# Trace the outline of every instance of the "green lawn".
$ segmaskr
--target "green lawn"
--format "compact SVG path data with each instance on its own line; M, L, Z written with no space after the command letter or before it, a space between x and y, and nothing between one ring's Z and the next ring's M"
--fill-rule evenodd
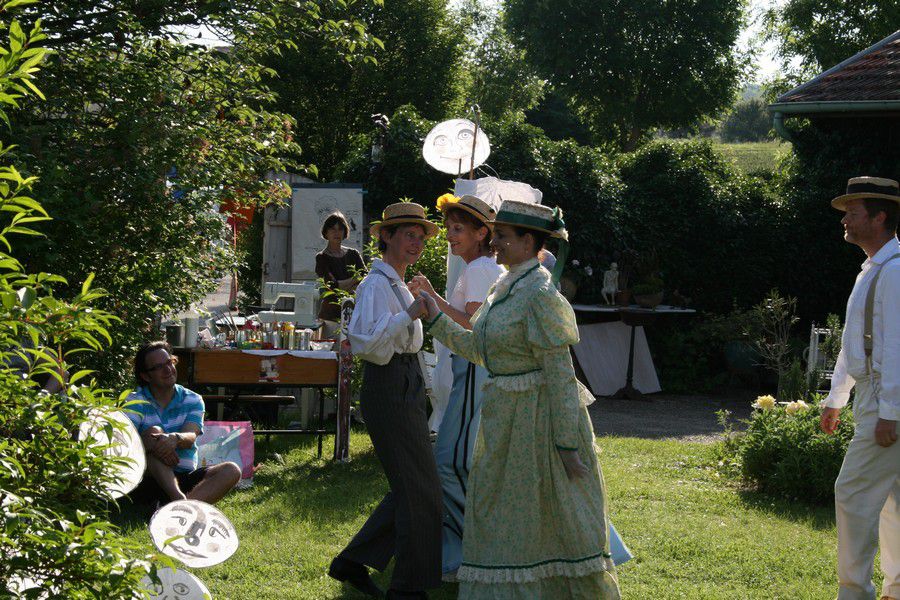
M738 168L745 173L763 170L771 170L775 168L779 158L789 152L791 147L790 143L782 141L768 141L766 142L726 143L714 143L715 149L735 162Z
M831 508L815 509L742 491L732 482L722 480L712 467L711 447L699 444L610 437L599 439L602 465L610 492L613 521L637 557L619 569L624 598L759 599L821 599L835 596L834 568L836 541ZM272 445L284 460L273 457L263 446L256 449L263 462L252 489L233 493L219 505L235 524L242 543L237 553L225 563L209 569L193 569L218 599L301 599L356 598L360 596L328 578L324 573L331 558L343 547L387 489L366 435L352 435L351 452L354 459L348 464L336 464L316 459L313 441L277 440ZM132 519L124 527L125 534L151 548L145 526ZM456 585L446 584L433 598L456 598ZM389 579L383 575L375 578L383 587Z

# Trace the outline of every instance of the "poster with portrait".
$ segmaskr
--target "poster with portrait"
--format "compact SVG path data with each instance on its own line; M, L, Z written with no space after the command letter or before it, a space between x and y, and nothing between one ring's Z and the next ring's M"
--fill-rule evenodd
M348 223L350 230L343 245L355 249L363 255L363 231L364 227L363 202L364 191L361 184L296 184L292 186L291 215L291 281L315 280L315 255L325 248L326 242L321 235L322 225L327 216L336 211L342 212Z

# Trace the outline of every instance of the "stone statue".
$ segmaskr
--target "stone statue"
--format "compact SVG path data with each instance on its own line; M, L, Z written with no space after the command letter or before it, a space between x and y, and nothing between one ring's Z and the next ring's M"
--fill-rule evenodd
M615 295L618 290L618 276L617 263L614 262L610 264L610 269L604 272L603 280L603 284L601 292L605 303L608 305L614 305Z

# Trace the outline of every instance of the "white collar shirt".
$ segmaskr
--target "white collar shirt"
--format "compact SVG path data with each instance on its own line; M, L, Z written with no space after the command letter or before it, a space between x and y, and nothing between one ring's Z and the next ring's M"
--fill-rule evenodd
M372 264L370 272L357 287L355 305L348 329L348 335L353 353L364 360L379 365L386 365L395 354L414 353L421 349L423 341L423 331L421 321L412 319L405 310L415 299L393 267L376 258ZM391 287L396 286L406 303L404 307Z
M864 313L867 293L877 270L881 267L881 273L877 282L873 314L873 335L872 372L879 380L877 396L879 418L896 421L900 420L900 257L885 264L887 260L900 252L900 241L893 237L875 255L864 262L848 301L841 347L833 374L831 390L824 403L828 407L841 408L848 402L850 392L857 380L869 376L864 348Z

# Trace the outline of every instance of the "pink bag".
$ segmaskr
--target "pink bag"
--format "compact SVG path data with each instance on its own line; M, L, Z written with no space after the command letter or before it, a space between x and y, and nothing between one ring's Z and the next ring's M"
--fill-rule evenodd
M254 471L254 439L251 421L206 421L203 427L205 432L197 439L198 453L198 467L205 467L226 462L233 462L241 468L242 474L242 479L238 486L244 487L251 485Z

